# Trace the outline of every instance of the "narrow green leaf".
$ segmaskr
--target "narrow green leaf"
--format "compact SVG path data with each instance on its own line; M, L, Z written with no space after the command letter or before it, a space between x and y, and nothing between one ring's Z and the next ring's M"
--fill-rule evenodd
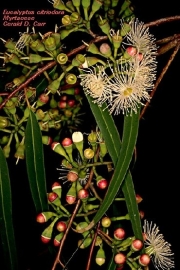
M130 164L136 141L137 137L138 129L138 124L139 114L132 114L132 116L131 117L125 116L124 121L123 135L121 148L119 153L119 157L117 163L116 163L114 172L113 177L109 185L108 190L106 196L106 200L104 200L94 218L94 222L97 223L107 210L112 203L124 179Z
M105 140L108 151L111 157L114 164L115 165L117 161L121 146L121 143L119 134L117 129L114 123L114 121L112 117L107 109L105 109L106 107L103 103L102 107L100 107L96 104L93 103L91 97L89 96L87 96L90 106L96 120L97 124L101 131L103 135L104 140Z
M141 227L141 223L140 219L139 212L136 200L136 196L134 187L131 175L129 171L125 179L125 180L122 185L122 189L125 199L128 211L131 221L133 229L133 231L137 239L143 240L142 230Z
M100 108L100 107L93 103L91 97L87 96L90 106L95 118L98 125L103 135L110 155L115 166L115 167L119 169L118 163L118 157L123 158L119 155L122 144L120 138L120 136L114 123L113 118L109 114L108 110L105 110L105 105ZM108 189L108 192L106 196L106 200L110 197L110 201L106 206L107 210L115 197L117 192L115 191L119 190L120 186L123 181L122 189L125 197L126 203L130 217L131 222L134 233L137 238L142 239L142 234L141 223L139 215L138 207L136 201L134 187L132 177L129 170L125 177L124 181L122 178L117 180L114 176L111 182L111 187L118 182L116 186L117 190L114 190L114 194L110 193L112 189ZM129 138L128 129L128 125L131 124L131 127L136 129L135 139L133 143L134 144L136 140L138 129L138 120L139 116L137 113L136 118L134 123L132 122L126 121L124 127L126 124L126 130L124 130L123 136L124 140ZM97 215L101 216L104 211L99 215L100 208L96 215L97 220ZM104 203L103 201L102 206L104 208L105 201ZM133 120L129 118L128 120ZM126 149L124 148L123 152ZM133 126L136 125L136 127ZM132 149L132 144L131 147Z
M116 252L117 251L113 250L112 256L110 260L108 265L107 270L113 270L117 269L117 265L114 261L114 256Z
M18 263L16 247L13 224L12 215L12 205L11 188L10 184L9 173L7 163L3 152L1 146L0 148L0 235L2 246L3 251L4 253L3 255L6 269L9 270L18 270Z
M29 183L31 191L32 196L35 206L37 212L44 211L48 209L46 185L46 181L44 163L43 148L42 139L42 135L37 121L35 115L31 110L30 112L30 116L29 116L25 132L25 138L26 160L26 164L28 176Z

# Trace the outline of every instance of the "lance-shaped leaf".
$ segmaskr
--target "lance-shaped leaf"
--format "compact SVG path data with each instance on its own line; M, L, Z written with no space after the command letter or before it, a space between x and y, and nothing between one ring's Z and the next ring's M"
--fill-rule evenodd
M5 265L3 269L12 270L18 270L18 263L16 247L13 224L12 215L12 203L11 190L9 174L7 163L3 152L1 146L0 148L0 235L3 253L3 256L1 253L0 257L4 259L4 263Z
M25 142L26 164L28 176L29 183L32 196L35 206L37 212L43 211L47 211L48 207L47 198L45 170L44 163L43 147L42 140L42 135L37 121L35 115L31 110L30 113L27 124L25 132Z
M116 168L113 178L111 181L108 191L106 195L106 200L102 204L91 224L87 227L91 227L95 225L107 210L113 201L122 183L123 183L122 189L125 197L126 203L132 226L134 233L137 238L142 239L142 232L141 225L138 208L136 201L134 187L130 171L127 171L131 160L138 133L139 113L135 114L131 117L125 117L124 123L123 138L123 145L113 119L106 108L106 104L101 107L93 103L91 97L87 96L90 106L95 118L98 125L102 133L106 143L107 148L114 164ZM119 174L119 170L121 167L121 174ZM127 158L123 161L123 156ZM130 147L128 151L126 147ZM124 176L125 178L123 182Z

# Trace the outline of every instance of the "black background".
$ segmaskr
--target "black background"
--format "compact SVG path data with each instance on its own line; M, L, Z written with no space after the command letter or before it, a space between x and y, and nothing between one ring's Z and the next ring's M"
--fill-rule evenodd
M143 118L140 122L139 133L137 144L137 161L133 173L136 190L143 198L141 206L146 218L155 222L159 227L166 240L172 244L172 249L175 254L175 269L180 269L178 257L179 251L179 217L180 213L179 208L179 183L180 179L179 174L179 101L180 85L179 81L180 73L180 54L179 52L161 82ZM22 167L19 165L13 167L11 173L14 179L12 184L14 200L14 209L16 213L15 227L19 233L18 240L18 244L21 250L20 254L22 261L31 261L31 253L35 254L41 245L37 242L38 233L31 217L35 209L29 209L27 201L32 199L28 193L28 188L25 173L22 171L21 175L17 174ZM134 0L136 18L146 23L161 18L180 15L180 10L178 0L165 1L161 0L154 0L148 1ZM2 22L2 11L4 8L11 9L22 9L26 8L31 10L44 9L48 9L52 10L52 5L47 1L24 1L23 4L19 1L11 1L7 0L1 3L0 22L0 37L5 39L26 31L26 27L21 28L11 27L3 27ZM157 39L180 33L180 21L177 21L150 28L151 33L153 33ZM46 29L40 28L36 30L44 33L53 29L55 23L60 24L58 17L48 16L44 16L38 19L47 22ZM158 76L173 51L171 51L162 56L158 56ZM36 263L38 269L44 269ZM26 265L23 270L28 269ZM26 245L26 250L23 249Z

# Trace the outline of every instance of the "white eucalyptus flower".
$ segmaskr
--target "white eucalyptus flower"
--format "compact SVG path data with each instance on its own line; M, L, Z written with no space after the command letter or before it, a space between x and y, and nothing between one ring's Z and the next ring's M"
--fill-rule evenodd
M168 270L173 268L175 267L174 262L173 255L174 255L171 250L171 245L167 242L164 240L164 236L163 235L159 233L159 229L155 223L154 225L151 221L150 224L146 219L144 222L143 230L144 228L145 238L146 238L144 242L145 246L145 250L147 254L151 257L154 265L156 269L160 270L160 269L164 270Z
M111 99L111 96L112 84L109 77L106 73L103 66L98 66L94 67L93 65L93 67L85 69L81 69L81 73L82 72L78 77L79 77L81 81L80 83L83 88L85 92L85 94L92 96L94 98L94 102L98 104L100 106L105 102L110 99Z
M135 60L124 64L118 64L116 73L111 69L114 76L111 81L113 86L112 89L112 101L109 106L110 113L119 114L122 112L124 114L130 114L133 112L137 113L139 106L143 105L143 101L149 101L150 97L147 90L152 87L152 81L149 77L149 67L143 66L142 61L140 62Z
M137 19L133 19L130 23L130 30L125 37L125 40L122 42L126 45L135 47L139 53L141 53L144 55L150 55L151 57L156 55L157 51L157 47L156 45L154 36L149 32L149 28L145 26L143 22L141 22L136 18Z

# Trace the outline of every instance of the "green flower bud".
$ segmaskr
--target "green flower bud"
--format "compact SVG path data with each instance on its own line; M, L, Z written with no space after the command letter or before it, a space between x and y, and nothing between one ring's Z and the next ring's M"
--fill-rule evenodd
M33 51L37 52L41 52L45 51L45 47L43 43L38 39L36 40L34 40L30 42L30 47Z
M29 54L29 63L38 63L42 61L42 57L40 55L34 54Z
M20 85L26 81L26 76L22 75L20 77L16 78L13 79L13 81L14 85L18 87Z
M72 64L72 65L78 67L82 67L82 65L85 61L85 56L81 54L77 54L75 57L74 59L73 57Z
M14 157L18 159L19 160L20 159L24 159L25 157L25 148L24 141L22 144L21 142L18 146L14 155Z
M81 3L84 8L89 8L89 7L91 3L91 1L89 0L82 0L82 2Z
M102 247L100 247L96 255L96 260L95 258L96 263L100 266L104 264L105 262L105 257L106 259L105 253Z
M93 54L97 54L102 55L99 50L97 46L93 43L88 44L90 45L86 44L89 46L86 47L86 51L87 51Z
M69 204L73 204L76 200L76 182L73 182L72 185L68 191L66 195L66 202Z
M87 238L79 240L78 243L78 247L82 249L84 249L88 247L92 242L92 238L91 237L87 237Z
M64 26L69 25L72 23L69 15L64 15L61 20L63 25L66 25Z
M42 212L37 215L36 220L38 223L45 223L46 222L53 217L54 217L58 215L53 212L48 211L46 212Z
M73 5L72 1L67 1L66 3L66 7L72 11L75 11L75 9Z
M4 44L5 48L12 50L15 50L16 43L11 40L13 39L9 39L5 42L5 46Z
M56 42L54 38L50 36L46 39L45 39L44 43L45 47L48 51L54 51L56 48Z
M19 65L20 64L20 60L16 54L11 54L9 58L8 57L8 62L10 62L16 65Z
M121 7L119 14L120 16L131 4L131 0L124 0L124 1Z
M3 129L9 126L10 124L10 122L7 117L0 116L0 129Z
M98 21L98 24L102 31L104 33L109 36L110 28L110 27L109 23L107 19L102 19L100 16L97 21Z
M69 159L67 155L65 150L60 143L56 142L53 142L51 145L51 149L55 152L59 154L64 157L69 161Z
M51 239L54 225L58 218L55 218L47 228L43 231L41 235L41 239L43 243L48 243L50 240Z
M52 32L51 37L54 38L56 46L56 48L59 48L61 44L61 35L58 33L53 33Z
M130 24L129 24L125 22L124 22L122 27L120 31L120 35L123 37L127 35L126 34L131 30L131 28Z
M114 20L115 12L115 10L113 9L109 9L108 12L108 17L110 20ZM111 26L112 28L112 24L111 22Z
M53 7L56 9L64 11L71 12L71 10L67 7L66 6L62 0L54 0L53 3L54 1Z
M5 145L3 144L7 144L9 140L9 136L6 136L6 135L2 137L0 141L0 144Z
M76 147L79 152L82 159L82 160L84 159L83 150L83 134L80 132L74 132L72 135L72 140Z
M38 109L35 114L37 119L38 120L42 120L45 116L44 110L43 112L42 109Z
M16 109L15 104L12 100L13 99L9 99L6 103L4 109L7 109L9 113L14 114L16 113Z
M48 202L49 202L57 206L58 207L59 207L61 206L61 202L59 197L58 194L54 192L50 192L49 194L48 192Z
M42 138L42 143L46 145L50 145L52 141L52 138L48 136L43 135Z
M101 237L98 235L97 235L95 243L95 246L100 246L102 243L103 242Z
M89 22L93 16L101 7L103 3L103 1L101 0L94 0L92 4L91 11L89 17Z
M55 94L59 88L60 86L60 81L61 80L57 79L53 81L47 86L47 90L51 92L53 94Z
M56 193L57 194L60 199L61 197L62 191L62 187L58 182L54 182L52 186L52 191Z
M11 151L10 147L11 146L7 144L7 145L4 146L3 149L2 149L5 157L8 158L10 154L10 149Z
M41 121L37 122L39 123L40 130L43 131L49 131L49 129L48 124Z
M112 7L116 7L119 1L120 0L112 0Z
M104 66L107 64L103 61L95 57L86 57L86 62L87 60L88 67L96 65L98 63L100 63Z
M108 152L107 149L105 142L101 142L99 143L100 149L100 155L103 159L104 157L107 153Z
M54 246L59 246L60 244L60 242L64 235L64 232L60 232L60 233L56 235L53 242L54 244Z
M78 24L82 23L83 19L82 18L79 14L78 12L72 12L70 16L70 19L72 23L77 23Z
M58 104L58 103L55 99L53 94L50 101L50 107L53 108L57 108Z

